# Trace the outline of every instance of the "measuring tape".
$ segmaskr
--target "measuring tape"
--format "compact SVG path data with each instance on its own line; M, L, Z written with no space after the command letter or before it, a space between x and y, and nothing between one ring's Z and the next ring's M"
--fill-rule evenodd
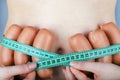
M10 49L20 52L24 54L38 58L44 59L48 58L52 58L56 56L58 56L60 55L52 52L50 52L40 49L34 47L24 44L18 42L7 38L3 36L1 45ZM68 66L66 63L65 66Z
M89 50L80 52L76 52L71 54L60 55L53 52L50 52L40 49L24 44L18 42L7 38L3 36L2 42L1 45L7 48L20 52L27 55L39 58L42 58L42 60L36 62L37 64L37 68L35 69L39 70L46 69L44 68L49 68L57 66L68 65L69 67L70 62L75 61L84 61L93 59L97 58L101 58L102 57L111 55L116 54L120 52L120 44L117 44L110 46L102 48L95 49L93 50Z
M27 55L36 57L37 58L43 58L41 59L48 58L54 58L52 57L57 56L60 55L52 52L48 52L44 50L36 48L33 47L28 45L24 44L18 42L7 38L3 36L1 45L10 49L23 53Z

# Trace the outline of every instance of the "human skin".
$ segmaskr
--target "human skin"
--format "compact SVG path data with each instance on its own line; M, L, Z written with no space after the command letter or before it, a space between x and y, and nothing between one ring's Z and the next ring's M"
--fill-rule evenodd
M67 76L67 80L76 80L70 77L74 76L73 75L74 73L75 77L79 80L81 79L84 80L89 80L85 74L78 70L82 70L89 71L95 73L95 80L104 80L108 79L115 80L119 79L120 67L114 64L108 63L102 63L96 62L98 63L88 62L77 62L77 65L75 62L75 65L71 65L72 67L70 69L69 68L68 66L67 69L67 74L65 70L64 72L66 73L65 76ZM81 34L77 34L77 35L71 37L70 44L73 44L74 44L74 46L72 45L71 46L74 51L79 50L83 50L87 48L91 48L89 42L90 41L90 42L94 41L94 42L98 41L99 38L100 42L98 43L102 43L103 46L103 42L100 41L104 41L104 46L107 42L108 45L109 41L106 39L112 35L119 35L120 35L120 34L116 33L113 34L114 30L111 31L113 31L111 35L108 36L104 35L104 31L103 31L100 29L97 30L93 32L95 33L92 35L91 34L91 32L89 33L91 36L94 36L94 38L90 40L90 38L87 40L86 40L85 36ZM50 42L53 41L50 36L51 36L51 34L48 30L44 29L42 29L36 34L40 36L36 36L36 37L33 44L40 47L41 48L49 51L51 46L53 42ZM9 32L13 31L13 34L11 34L11 37L15 35L12 35L16 33L16 30L20 29L20 26L12 25L11 28L9 28L7 32L9 33ZM113 26L108 28L108 31L112 29L117 29L115 30L119 32L119 29L112 23L107 23L109 24L105 24L102 26L102 30L105 27L109 25L109 26ZM78 44L81 42L85 41L86 43L86 45L85 45L81 43L83 47L77 46L75 46L77 45L73 43L75 43L76 39L79 40L77 39L82 39ZM28 27L30 28L27 27L23 28L23 29L20 34L23 33L23 31L27 29L26 34L29 30L29 28L33 29L32 31L35 29L30 27ZM49 40L44 38L50 38L48 39L51 41L46 41L47 43L47 44L45 43L47 45L41 45L44 44L40 42L42 42L46 40L47 40ZM114 40L113 39L116 41L117 41L120 39L116 36L115 39L113 38L108 39L110 40ZM3 71L1 67L1 72L7 71L6 70L11 67L2 68L5 69ZM95 43L97 44L92 43L92 45L97 46L101 46L101 44ZM13 75L13 76L18 74L22 74L23 73L19 73L15 72L17 73ZM9 78L6 75L5 77L1 77L3 78ZM8 75L7 72L0 75L6 74ZM111 72L113 74L117 74L111 76ZM103 67L106 69L101 69L101 67ZM38 41L40 43L42 44L37 44ZM20 35L19 35L19 37L23 37ZM1 49L0 51L2 50L3 52L3 49L0 48ZM16 69L17 68L18 70L17 66L16 68L13 69ZM73 74L69 74L71 73L72 72ZM48 36L49 34L49 37L46 36ZM94 67L97 66L99 67ZM71 69L71 71L70 73L70 70ZM6 35L8 35L7 33ZM111 41L110 43L112 43ZM12 77L12 75L10 76ZM8 80L10 79L6 79ZM40 38L37 38L38 37ZM29 77L30 79L30 76Z
M111 56L107 56L96 60L101 61L99 62L84 62L78 61L79 65L77 64L76 64L73 66L72 64L70 68L63 69L63 71L67 80L76 80L76 77L79 80L90 80L89 77L88 77L82 72L81 71L81 70L90 72L94 73L94 80L119 80L120 78L119 76L120 72L119 56L120 54L115 54L112 59L111 61ZM110 23L105 24L101 25L99 29L96 30L89 33L88 37L89 37L88 39L91 44L92 45L94 49L103 47L115 44L120 42L120 31L118 27L114 24L110 22ZM72 49L75 50L79 50L80 48L80 42L83 42L81 35L82 34L76 34L80 36L78 36L74 35L74 36L70 38L70 44L74 44L75 45L71 45ZM75 44L75 39L76 41L77 39L76 43L78 43L79 44ZM83 67L78 69L77 66L81 67ZM86 49L86 47L83 47L83 49ZM112 60L113 64L109 62L111 62ZM115 75L110 75L112 74L117 74ZM81 43L82 45L84 44L82 43ZM116 56L117 56L116 59L115 56ZM77 40L79 39L79 41ZM114 61L114 57L115 59ZM88 69L89 67L89 71ZM88 63L90 64L87 64Z
M109 22L115 22L114 12L115 8L116 0L110 0L112 1L106 0L102 0L98 1L94 0L89 1L87 0L81 0L77 1L73 0L58 0L60 1L52 0L53 1L45 0L8 0L8 8L9 12L7 25L6 26L6 31L11 24L16 24L23 25L23 27L27 25L27 26L32 25L30 26L35 26L41 29L42 28L46 28L53 32L55 35L55 42L53 46L51 51L53 52L57 52L58 49L61 48L63 49L62 53L69 53L73 52L69 45L68 40L69 37L77 33L87 34L91 31L97 29L99 24L103 24ZM59 76L58 78L60 79Z
M109 63L94 62L73 62L69 65L73 66L71 68L71 70L74 74L77 79L78 80L92 80L90 79L85 75L78 70L83 70L88 71L94 73L94 80L120 80L120 67L117 65L116 65ZM66 79L69 80L76 80L74 79ZM104 67L104 69L102 68L100 67ZM94 67L95 66L97 67Z
M64 50L63 53L68 53L72 52L72 51L68 43L68 38L73 35L77 33L87 34L89 32L96 29L96 27L97 29L99 24L103 24L109 22L115 22L115 16L114 16L116 0L110 0L112 1L106 0L89 0L91 1L85 0L56 0L50 0L52 1L46 0L7 0L8 4L8 21L6 26L6 30L11 24L27 25L35 26L41 28L46 28L55 33L55 36L56 40L54 45L53 46L52 51L55 52L58 48L62 48ZM63 45L64 43L64 47Z
M17 66L0 67L0 78L1 80L16 80L16 79L14 79L14 76L16 76L16 75L21 75L21 74L28 74L25 78L24 80L35 80L35 71L34 70L35 70L36 66L37 66L36 63L22 64L22 65L17 65ZM17 79L18 80L18 79Z

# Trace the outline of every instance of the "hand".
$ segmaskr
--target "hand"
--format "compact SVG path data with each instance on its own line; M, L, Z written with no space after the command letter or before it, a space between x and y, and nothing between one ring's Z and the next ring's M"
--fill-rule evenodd
M74 76L79 80L89 80L89 79L85 74L78 70L81 70L88 71L94 73L94 79L97 80L119 80L120 78L120 67L116 65L110 63L106 63L94 62L72 62L70 63L71 67L70 69ZM71 80L73 79L68 79Z
M68 80L77 80L75 79L80 80L92 80L89 78L82 72L79 70L86 71L94 73L94 80L119 80L120 78L120 67L116 65L109 63L94 62L72 62L70 63L71 67L66 69L67 70L63 70L66 78Z
M32 45L34 47L48 51L50 51L52 47L54 41L54 37L52 33L53 32L51 32L48 30L44 28L39 30L39 29L34 26L26 26L22 27L21 25L14 24L10 26L5 32L4 36L8 38L24 44L30 45L30 46ZM0 63L5 66L19 65L24 64L25 64L31 61L36 62L34 61L40 60L39 58L31 57L27 55L23 54L20 52L14 51L3 46L1 46L0 49ZM51 69L38 70L37 73L40 78L46 78L48 79L53 77L53 69L49 68ZM18 76L21 78L25 78L28 74L23 74ZM32 77L32 72L31 75Z
M83 34L80 34L80 33L71 37L69 41L70 45L74 52L75 50L75 52L89 50L93 49L91 47L91 45L94 49L98 48L107 47L105 46L110 46L110 44L115 44L120 43L120 32L116 25L112 23L106 23L108 24L101 25L100 28L95 31L90 32L88 36L88 40ZM120 58L119 60L120 54L115 54L117 55L109 56L98 59L96 60L100 62L105 62L103 63L94 63L95 65L93 66L92 67L96 69L99 72L101 72L101 74L97 73L96 74L91 68L91 71L89 70L91 72L95 73L95 75L98 75L96 76L98 77L94 76L95 79L105 79L103 80L108 79L106 80L114 79L112 80L119 78L117 77L116 77L118 74L116 76L110 76L109 78L109 74L108 75L107 77L107 74L104 77L104 73L107 73L107 72L110 73L113 72L111 73L116 73L118 72L114 72L117 70L113 70L117 68L114 66L120 65ZM76 77L79 80L89 80L89 79L83 72L79 71L83 69L81 69L77 70L77 69L73 67L71 68L66 68L66 70L63 70L64 73L67 80L76 80ZM106 71L104 72L103 71L104 70L102 70L98 68L96 68L96 65L98 65L102 67L100 68L108 67L104 69ZM111 62L116 63L114 64L118 64L116 65L110 64ZM111 68L111 71L107 70ZM72 75L70 78L69 75ZM93 62L91 62L92 65ZM102 72L103 72L103 74L102 76ZM109 67L108 65L109 62ZM108 63L105 63L106 62Z
M13 77L17 75L28 74L24 79L25 80L35 80L35 74L34 70L36 67L36 63L28 63L30 64L25 64L16 66L2 67L0 67L0 80L12 80L15 78Z

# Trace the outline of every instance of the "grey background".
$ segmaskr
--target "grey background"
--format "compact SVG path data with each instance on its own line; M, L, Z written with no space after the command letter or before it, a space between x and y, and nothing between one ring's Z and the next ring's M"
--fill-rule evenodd
M7 7L6 0L0 0L0 41L1 43L1 38L3 34L6 23L7 17Z
M0 41L1 43L1 39L3 34L4 28L6 24L7 18L7 7L6 0L0 0ZM117 24L119 27L120 29L120 0L117 0L116 11L115 12L116 16L116 20Z

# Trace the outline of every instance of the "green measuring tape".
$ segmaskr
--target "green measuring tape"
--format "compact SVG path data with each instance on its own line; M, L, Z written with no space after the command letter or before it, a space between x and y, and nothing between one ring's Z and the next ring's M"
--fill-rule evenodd
M47 52L47 51L36 48L34 48L31 46L24 44L18 42L7 38L3 36L2 42L1 45L10 49L23 53L27 55L36 57L37 58L43 58L41 59L48 58L54 58L52 57L56 56L60 55L52 52Z
M81 52L77 52L70 54L61 55L51 52L50 52L36 48L33 47L28 45L24 44L18 42L7 38L3 36L2 42L1 45L7 48L20 52L24 54L38 58L42 58L42 60L36 62L37 64L37 70L41 70L47 68L55 67L56 66L68 65L71 63L69 62L76 61L84 61L97 58L101 58L102 57L111 55L116 54L120 52L120 44L117 44L103 48L96 49L92 50L89 50Z

